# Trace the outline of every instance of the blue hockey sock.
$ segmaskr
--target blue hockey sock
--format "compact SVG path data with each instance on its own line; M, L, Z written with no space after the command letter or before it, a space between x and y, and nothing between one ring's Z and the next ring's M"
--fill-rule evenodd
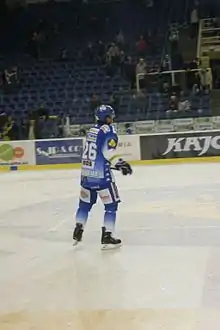
M88 215L89 211L81 208L78 208L76 215L76 222L82 224L83 226L84 227L87 221L88 217Z
M104 217L104 227L105 227L107 232L114 232L116 219L116 211L114 211L106 210Z

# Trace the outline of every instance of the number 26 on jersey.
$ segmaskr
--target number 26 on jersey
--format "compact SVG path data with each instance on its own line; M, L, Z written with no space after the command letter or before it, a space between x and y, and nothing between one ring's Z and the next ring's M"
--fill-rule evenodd
M88 140L85 145L82 157L83 160L94 161L96 160L97 154L97 147L96 143L92 142L88 142Z

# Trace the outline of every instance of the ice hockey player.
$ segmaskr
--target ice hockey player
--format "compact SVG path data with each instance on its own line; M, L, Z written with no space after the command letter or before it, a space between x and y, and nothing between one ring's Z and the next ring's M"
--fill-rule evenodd
M132 168L127 162L120 158L121 156L117 154L116 149L118 142L118 137L115 129L112 124L115 116L114 109L108 105L101 105L96 110L95 115L97 124L87 132L86 140L82 157L81 184L81 189L79 203L79 207L76 214L76 225L73 234L74 245L77 245L82 239L83 232L87 221L89 212L97 200L97 196L99 196L103 203L105 208L104 219L104 223L102 229L101 244L103 249L109 249L121 246L121 240L113 236L115 227L116 215L120 201L117 187L115 183L114 176L112 172L112 168L119 171L124 175L132 174Z

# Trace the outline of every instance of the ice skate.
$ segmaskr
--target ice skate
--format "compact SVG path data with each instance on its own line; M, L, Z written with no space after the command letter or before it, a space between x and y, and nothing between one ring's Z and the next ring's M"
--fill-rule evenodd
M102 249L103 250L108 250L113 249L120 248L122 244L122 242L119 238L115 238L113 237L111 232L107 232L105 227L102 227L101 247Z
M73 246L76 246L80 241L81 243L83 232L83 228L82 224L78 223L77 223L74 230L73 235Z

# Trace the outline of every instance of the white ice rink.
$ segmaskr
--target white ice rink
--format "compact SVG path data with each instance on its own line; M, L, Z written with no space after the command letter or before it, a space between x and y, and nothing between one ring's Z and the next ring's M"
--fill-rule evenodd
M220 329L220 164L202 164L200 165L188 165L144 167L135 168L134 175L130 177L116 176L122 200L117 223L117 235L123 239L124 244L121 250L104 252L100 250L100 230L103 216L101 203L94 208L90 218L82 245L75 250L72 246L72 230L74 222L74 213L78 202L79 171L19 172L14 172L0 175L0 330L216 330Z

